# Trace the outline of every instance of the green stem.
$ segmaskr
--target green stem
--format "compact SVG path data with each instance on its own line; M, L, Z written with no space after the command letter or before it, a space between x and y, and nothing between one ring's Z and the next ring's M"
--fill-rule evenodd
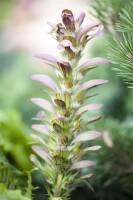
M55 200L57 199L58 200L58 198L57 198L55 197L60 197L61 196L61 189L62 177L63 175L62 174L58 174L57 179L56 186L55 184L54 190L54 194ZM59 198L59 200L60 199L62 198Z

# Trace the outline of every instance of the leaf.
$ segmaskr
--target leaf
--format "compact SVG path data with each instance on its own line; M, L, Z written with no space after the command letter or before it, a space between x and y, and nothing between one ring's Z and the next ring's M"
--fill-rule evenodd
M22 195L21 191L17 189L18 190L7 190L4 184L2 183L0 183L0 199L3 200L31 200L31 199Z
M73 141L73 143L82 142L95 139L101 136L101 133L97 131L87 131L85 132L80 134L76 136L76 137Z
M89 184L90 183L85 180L80 180L80 182L83 182L85 184L94 192L94 191L93 187Z
M27 182L28 184L26 196L32 200L33 198L33 196L32 191L37 189L37 187L34 187L32 184L32 176L30 171L27 171L28 181Z
M30 78L33 80L34 80L38 81L42 83L53 90L54 92L58 92L59 90L56 84L52 78L46 75L42 75L38 74L40 75L34 75Z
M103 107L103 104L89 104L81 108L79 108L79 109L75 114L76 119L78 117L85 112L88 111L99 109Z
M49 134L50 136L49 129L46 125L38 124L34 124L30 127L32 127L32 129L39 132L49 136Z
M70 169L71 170L79 169L91 166L95 164L93 161L83 160L84 161L80 161L73 164Z
M37 105L45 110L50 112L53 113L54 113L54 110L52 104L51 106L51 102L50 104L49 101L45 99L39 98L33 98L31 99L32 103L33 103Z

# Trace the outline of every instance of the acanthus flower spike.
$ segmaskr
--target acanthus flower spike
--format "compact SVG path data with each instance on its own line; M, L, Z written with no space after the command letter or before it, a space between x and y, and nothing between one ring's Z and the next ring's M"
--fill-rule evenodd
M32 98L31 101L35 104L43 109L45 114L36 116L36 119L41 121L41 124L37 123L32 125L32 129L36 132L32 137L36 140L38 146L33 146L32 148L36 155L45 162L42 163L37 159L35 155L31 155L31 161L42 171L46 178L47 182L51 185L48 189L49 200L67 200L70 196L70 186L73 190L77 183L92 176L89 169L86 175L80 176L81 173L79 173L82 168L88 168L95 164L92 160L83 160L83 156L94 151L98 151L101 147L98 145L90 146L88 141L97 139L101 136L101 132L94 130L88 130L89 124L101 119L101 116L91 116L93 112L103 107L103 104L95 104L91 103L87 104L87 99L90 99L97 94L90 94L89 91L96 87L100 87L109 81L102 79L91 79L84 82L84 76L90 69L94 69L97 65L111 63L107 59L98 57L88 59L84 64L78 65L83 53L84 48L89 40L102 33L103 26L98 22L94 22L88 25L81 27L85 17L85 13L81 12L77 14L73 14L70 10L64 9L61 14L62 22L56 24L48 22L51 28L50 34L57 40L61 58L57 58L48 54L35 54L35 57L44 60L44 62L53 67L57 77L53 79L49 76L40 74L32 76L32 80L42 83L44 87L48 88L50 99L50 103L47 99L41 98ZM83 116L89 114L89 118ZM40 136L34 135L38 133Z

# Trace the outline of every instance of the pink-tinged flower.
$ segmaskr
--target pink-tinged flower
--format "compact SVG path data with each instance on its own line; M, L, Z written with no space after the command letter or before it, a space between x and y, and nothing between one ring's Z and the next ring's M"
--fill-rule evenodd
M95 164L93 161L85 160L81 161L79 161L74 163L71 167L70 170L81 169L82 168L89 167Z
M92 23L88 25L84 26L86 27L80 28L82 29L78 32L77 37L77 42L80 41L81 37L87 35L88 32L93 30L94 29L99 28L100 24L99 22L95 22L93 23Z
M32 146L33 151L45 161L49 163L49 162L52 158L48 151L43 148L39 146Z
M75 137L75 140L74 138L73 143L84 142L85 141L92 140L96 139L96 138L101 136L101 133L97 131L87 131L83 133L81 133Z
M62 11L62 15L61 15L63 23L67 29L73 30L75 27L75 26L74 22L75 24L74 19L73 13L69 10L66 9Z
M54 91L58 92L59 90L56 84L52 78L46 75L42 75L38 74L40 75L34 75L30 78L33 80L35 80L42 83L46 86L53 90Z
M45 99L39 98L33 98L31 99L32 103L33 103L47 111L52 112L50 113L54 113L54 109L50 102Z
M89 30L89 36L94 37L103 35L103 31L104 27L103 25L99 25L99 26L94 29L93 28L90 32Z
M48 54L43 54L39 53L41 54L35 54L34 57L44 60L49 63L52 64L54 64L54 66L57 66L57 59L55 57Z
M87 111L89 111L99 109L103 107L103 104L89 104L85 106L80 108L79 109L75 114L76 119L78 117L83 113Z
M79 178L82 179L87 179L92 177L94 175L92 174L87 174Z
M80 86L77 92L77 96L78 95L82 92L86 90L90 89L97 86L102 85L109 82L107 81L109 80L98 79L96 80L91 80L86 82Z
M40 124L34 124L30 127L32 127L32 129L45 135L51 136L50 135L50 131L49 133L50 129L48 126Z
M100 147L102 146L96 145L98 146L92 146L84 149L84 151L96 151L102 148Z
M85 17L85 13L83 12L79 12L75 14L74 17L75 21L77 21L80 26L83 22Z
M97 58L93 58L89 59L78 68L82 70L85 69L90 66L100 64L107 64L112 62L104 58L96 57Z
M59 50L63 51L66 49L64 48L69 48L72 52L76 52L76 48L75 48L70 40L63 40L60 44L59 42L58 48Z

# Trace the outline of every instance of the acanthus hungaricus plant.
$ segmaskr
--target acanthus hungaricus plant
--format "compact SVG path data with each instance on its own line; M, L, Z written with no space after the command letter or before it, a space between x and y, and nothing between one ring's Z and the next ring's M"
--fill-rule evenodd
M31 159L37 168L41 169L49 185L47 189L50 200L64 200L69 199L70 193L76 186L79 182L92 176L92 174L87 174L81 177L80 176L80 170L83 168L92 166L94 162L90 160L84 160L82 157L88 153L88 152L98 150L101 146L90 146L86 147L85 142L96 139L96 138L100 137L101 133L95 130L89 130L89 124L100 119L100 116L89 117L86 121L84 115L94 110L99 109L104 105L100 104L86 104L87 100L94 96L90 92L93 88L104 84L109 81L101 79L90 80L83 82L84 78L89 71L95 68L97 64L109 63L108 59L96 57L96 58L89 59L84 63L80 65L79 62L83 54L84 48L89 40L96 36L101 35L103 27L99 22L89 23L91 24L81 27L85 17L85 13L81 12L75 15L68 9L62 11L61 18L62 16L62 23L55 24L50 22L48 22L51 28L51 34L58 42L58 48L61 54L60 60L53 56L46 54L35 54L36 57L44 60L48 64L53 67L57 75L56 82L49 76L40 74L32 76L32 79L42 83L49 89L50 99L49 101L43 98L31 98L32 102L43 109L46 112L41 111L38 113L36 119L41 121L41 124L36 124L32 125L33 129L38 132L37 135L33 135L37 142L37 145L33 146L32 148L36 155L31 155ZM84 132L84 128L88 128L88 130ZM35 156L37 155L41 158L39 159Z

